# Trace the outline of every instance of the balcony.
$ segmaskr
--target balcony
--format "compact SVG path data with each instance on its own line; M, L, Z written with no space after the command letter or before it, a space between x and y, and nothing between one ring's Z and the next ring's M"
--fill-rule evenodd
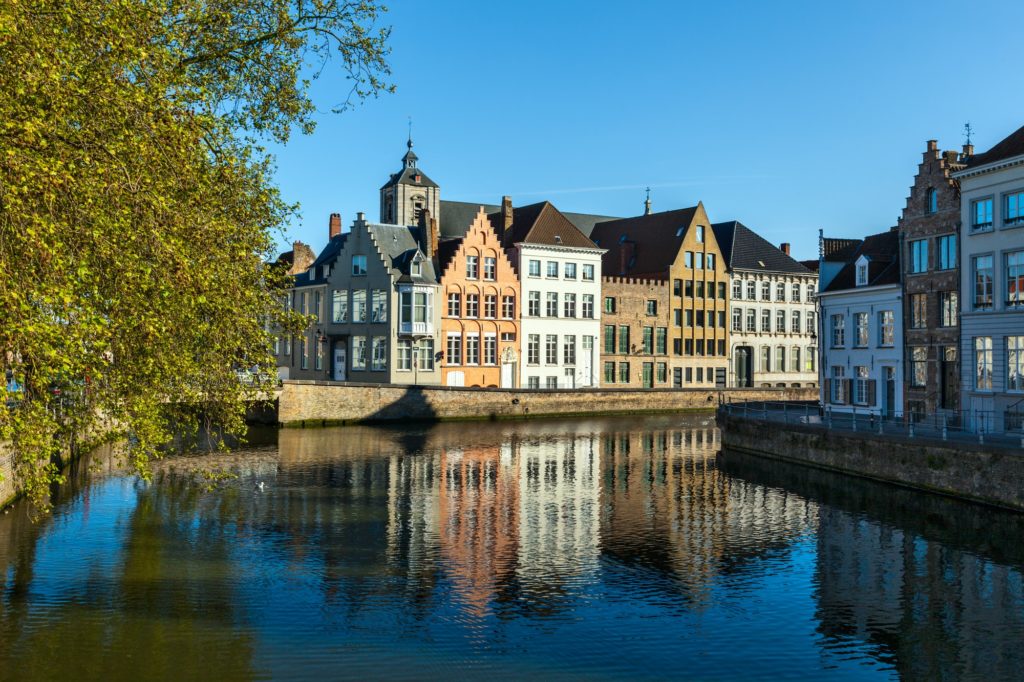
M402 321L399 325L399 334L405 336L432 336L434 333L434 325L430 322L424 322Z

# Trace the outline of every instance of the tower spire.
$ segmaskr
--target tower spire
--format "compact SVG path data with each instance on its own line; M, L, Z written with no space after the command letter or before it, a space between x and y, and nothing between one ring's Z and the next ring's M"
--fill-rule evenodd
M652 212L651 202L650 195L650 187L646 187L646 196L644 204L644 215L650 215Z
M410 151L413 146L412 135L411 137L412 125L412 118L410 115L408 118L408 133L407 147Z

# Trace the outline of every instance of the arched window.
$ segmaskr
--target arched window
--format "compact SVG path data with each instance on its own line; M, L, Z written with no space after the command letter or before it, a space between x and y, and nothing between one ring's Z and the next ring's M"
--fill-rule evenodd
M933 213L937 212L937 190L934 188L929 188L926 197L926 211L929 213Z

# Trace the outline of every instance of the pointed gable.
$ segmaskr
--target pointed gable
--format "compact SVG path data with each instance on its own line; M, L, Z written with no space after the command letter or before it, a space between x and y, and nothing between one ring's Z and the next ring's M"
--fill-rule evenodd
M512 224L503 237L503 243L507 248L516 243L523 243L581 248L597 248L595 244L585 235L563 214L548 201L538 203L513 209ZM493 225L500 226L502 219L501 212L488 215Z

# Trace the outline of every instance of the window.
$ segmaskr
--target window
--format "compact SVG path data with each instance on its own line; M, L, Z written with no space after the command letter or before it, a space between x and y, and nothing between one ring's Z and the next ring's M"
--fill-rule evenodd
M292 337L287 335L284 339L284 355L291 356L292 352Z
M922 329L927 327L927 294L913 294L910 296L911 312L911 328Z
M387 367L387 337L379 336L372 337L372 364L371 369L374 371L384 371Z
M697 356L703 356L705 352L705 347L703 339L695 339L695 352Z
M1024 192L1015 192L1004 196L1004 206L1003 225L1010 226L1024 224Z
M365 276L367 272L367 257L364 255L352 255L352 276Z
M791 302L801 302L801 287L799 283L795 283L791 285Z
M594 319L594 294L583 294L582 299L582 317L585 319Z
M312 312L315 322L319 322L321 318L321 302L322 296L321 292L318 290L314 292L313 299L313 310Z
M576 318L576 294L572 293L566 293L564 296L564 301L563 305L564 311L564 317L569 318Z
M868 313L854 313L855 331L855 339L854 346L862 348L868 346L869 333L868 322Z
M667 383L667 364L663 362L659 362L656 366L656 378L657 382L662 383Z
M506 319L515 319L515 297L510 295L502 296L502 317Z
M751 280L746 282L746 298L750 300L755 300L756 296L756 285L755 281Z
M604 383L609 384L615 383L615 362L604 362Z
M516 332L501 332L501 342L514 342L516 339Z
M865 286L868 282L868 267L867 263L862 262L856 264L856 286Z
M846 388L847 384L845 380L845 368L841 366L832 366L831 392L832 402L836 404L846 404L847 400Z
M557 335L550 335L546 335L546 345L545 347L546 351L545 358L546 364L558 364L558 360Z
M480 341L479 334L474 333L472 334L467 334L465 341L465 363L468 365L478 365L480 361Z
M806 299L808 302L812 302L814 298L815 292L815 286L812 284L808 284L806 287Z
M715 282L710 281L706 283L706 297L710 299L715 299Z
M696 289L695 298L704 298L704 281L697 281L695 285Z
M704 258L702 253L697 252L694 259L695 265L695 269L702 270L704 265Z
M582 267L582 280L587 281L594 281L594 264L584 264Z
M528 315L534 317L540 316L540 292L534 291L530 291L528 294Z
M812 334L816 333L816 317L815 312L811 311L807 311L806 332L808 334Z
M616 312L616 298L607 296L604 299L604 312L607 314L612 314Z
M630 380L630 371L628 362L619 362L619 383L628 383Z
M786 289L785 284L780 282L776 286L776 300L782 302L786 301Z
M604 325L604 354L611 354L615 353L615 325Z
M769 346L762 346L760 349L760 368L762 372L771 372L771 350Z
M352 321L355 323L365 323L367 312L367 292L363 290L352 291Z
M547 292L546 297L546 317L558 317L558 292Z
M941 315L940 324L944 327L952 327L958 325L958 292L954 291L945 291L940 293L940 311Z
M334 290L332 294L332 321L335 323L348 323L348 291Z
M497 338L495 334L490 333L484 335L484 356L483 360L486 365L497 365Z
M557 377L547 377L546 380L545 387L549 389L557 389L558 385L557 384Z
M696 381L702 383L704 380L704 367L696 367Z
M718 311L717 315L718 321L717 326L724 329L726 325L725 322L725 311Z
M629 354L629 326L621 325L618 330L619 342L619 353L624 354Z
M497 316L497 295L493 294L486 294L484 297L484 317L488 319L495 319Z
M414 275L422 275L422 266L421 261L417 259L413 261L411 269L411 273Z
M462 341L461 336L457 333L449 333L447 336L446 359L448 365L462 365Z
M777 310L776 313L776 333L785 333L786 329L786 314L784 310Z
M890 310L878 311L879 337L878 344L882 347L891 347L895 345L895 318L894 311Z
M926 213L937 213L937 192L935 188L928 188L926 196Z
M761 311L761 331L767 333L771 331L771 312L768 308Z
M681 308L676 308L673 312L673 321L674 325L678 327L683 325L683 312Z
M683 293L683 287L682 280L678 279L673 279L673 296L681 297Z
M831 345L835 348L841 348L845 346L845 340L844 315L831 315L832 327L831 325L832 332Z
M693 319L694 315L694 311L690 310L685 310L685 327L692 328L694 324Z
M1024 304L1024 251L1013 251L1005 254L1006 307L1017 307Z
M485 280L494 281L496 278L496 257L484 257L484 268L483 272Z
M814 372L815 370L816 355L817 349L813 346L807 347L807 352L805 355L805 365L804 370L808 372Z
M644 326L642 330L642 352L646 354L653 354L653 328Z
M776 346L776 355L775 359L776 365L776 371L781 373L786 371L786 364L785 360L786 350L784 346Z
M432 338L421 339L414 348L417 356L416 361L419 370L433 371L434 367L434 342Z
M800 372L800 356L801 350L798 346L793 346L790 351L790 370L793 372Z
M371 322L376 323L382 323L387 322L387 294L386 290L377 289L372 290L371 301Z
M869 369L865 366L857 366L854 368L855 382L854 404L867 405L871 402L869 394Z
M697 225L695 232L695 238L698 243L703 243L704 241L705 230L705 226Z
M732 285L732 296L734 300L738 300L742 299L742 281L734 278Z
M322 370L323 366L323 344L318 341L319 340L314 340L315 352L315 370Z
M692 298L693 296L693 291L694 289L692 280L686 280L684 284L684 296Z
M466 295L466 317L473 318L477 318L479 315L479 294L474 293Z
M299 309L303 315L308 314L307 299L307 295L305 291L300 294L300 305Z
M706 254L706 270L713 271L715 270L715 254L710 254Z
M975 384L975 388L979 390L992 390L993 386L992 381L993 357L992 356L992 337L975 337L974 342L976 366Z
M732 330L737 332L742 331L742 309L734 308L732 311Z
M986 256L976 256L972 258L972 265L974 288L974 310L980 310L992 309L993 301L993 258L990 254Z
M718 355L725 356L725 341L723 338L722 340L718 340L717 344L718 348Z
M412 347L411 340L404 339L398 341L398 364L397 369L403 371L412 371Z
M1006 338L1007 346L1007 391L1024 391L1024 336L1011 336Z
M923 239L910 242L910 249L911 273L922 273L928 271L928 239Z
M748 309L746 315L746 332L756 332L756 309Z
M548 261L546 265L546 277L551 278L558 278L559 265L557 261Z
M461 294L457 293L448 293L448 316L453 318L461 316Z
M367 340L365 336L353 336L351 339L351 365L353 370L365 370L367 362L366 351Z
M802 328L801 323L801 312L798 310L794 310L791 314L791 332L795 334L799 334Z
M533 277L540 277L541 271L541 264L539 260L529 260L528 269L528 276Z
M973 217L972 226L974 230L982 230L991 228L993 224L993 201L990 197L972 202L972 213Z
M532 376L528 378L528 388L533 389L540 389L539 377Z
M652 316L657 314L657 300L646 300L646 314Z
M762 282L761 292L762 290L761 299L764 301L771 301L771 288L769 282Z
M411 324L415 323L424 324L428 322L432 316L432 294L425 291L417 291L407 290L400 292L400 322L404 324Z
M938 270L949 270L958 267L956 235L946 235L937 238L938 266Z
M678 356L683 354L682 339L676 338L673 341L673 353Z
M565 335L563 338L563 363L566 365L576 365L576 335Z
M566 263L564 266L564 278L569 279L575 280L577 276L577 267L576 263Z
M535 334L528 335L527 354L527 360L528 364L535 365L539 364L540 360L540 347L539 335Z
M928 351L927 347L921 346L910 347L910 381L912 386L918 387L922 387L926 385L927 375L927 367Z
M667 328L661 327L656 328L656 341L655 352L662 355L667 354Z

